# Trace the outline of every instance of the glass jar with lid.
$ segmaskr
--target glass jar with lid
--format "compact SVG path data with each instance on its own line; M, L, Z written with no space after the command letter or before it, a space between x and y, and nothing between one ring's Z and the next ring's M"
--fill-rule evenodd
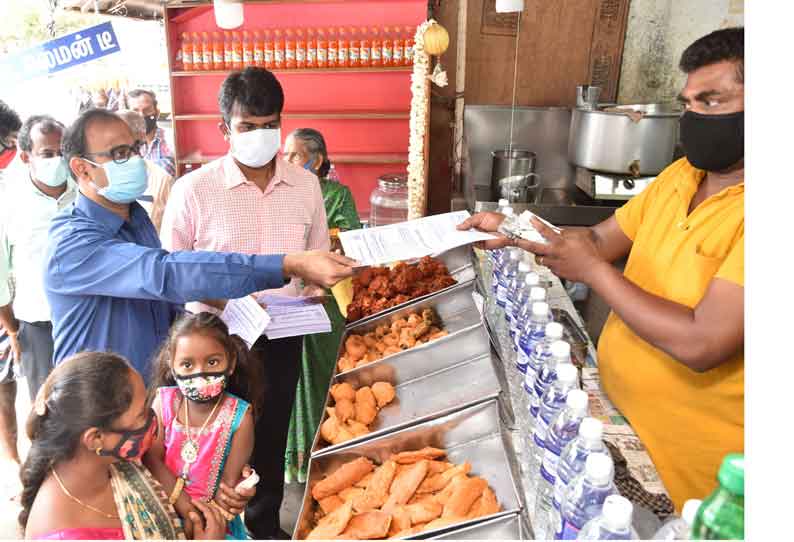
M370 197L371 209L369 223L370 227L381 226L406 221L408 216L408 198L407 173L391 173L382 175L378 179L378 185Z

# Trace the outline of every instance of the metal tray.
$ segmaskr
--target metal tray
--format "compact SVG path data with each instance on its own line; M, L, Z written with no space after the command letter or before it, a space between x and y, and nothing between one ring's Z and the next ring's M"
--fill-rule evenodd
M497 365L504 365L490 352L487 333L481 325L461 331L448 340L421 350L409 352L400 358L373 363L335 378L334 383L347 382L355 388L369 386L378 381L389 381L395 388L396 396L394 401L381 410L374 422L370 425L371 433L334 446L324 442L317 430L312 448L312 455L320 455L397 430L448 414L471 405L502 396L503 417L512 422L512 411L510 401L497 373ZM331 406L332 400L329 393L325 406ZM329 417L324 408L321 423Z
M347 324L348 328L355 327L386 315L391 314L405 307L455 288L456 286L473 280L477 277L473 266L471 250L470 246L466 245L448 251L434 257L442 261L447 267L452 277L457 281L457 285L453 285L428 295L412 299L407 302Z
M509 436L503 432L497 401L491 400L436 419L355 445L344 447L336 451L311 458L308 469L308 478L303 502L294 533L293 539L304 539L310 530L315 507L310 491L315 484L344 463L362 456L367 457L379 464L387 460L393 453L420 449L426 446L433 446L446 449L449 461L457 463L468 461L472 464L472 473L487 479L504 511L486 517L464 522L454 528L462 528L495 518L519 513L522 506L515 479L517 470L516 459ZM446 528L423 533L408 538L426 538L450 530Z
M427 308L434 309L441 321L441 327L450 334L445 337L386 357L361 367L346 372L350 373L389 360L395 359L419 351L425 351L429 348L443 342L448 341L458 332L480 324L482 319L472 296L474 289L474 280L470 280L423 298L415 300L392 311L384 313L378 316L362 320L346 328L341 340L336 358L338 360L343 352L346 340L352 332L361 335L371 331L381 324L388 324L413 312L420 312ZM452 361L461 361L465 359L459 355ZM483 341L483 348L487 348L488 337ZM339 370L335 364L335 373Z
M529 540L530 534L525 522L520 514L515 514L487 521L483 523L460 529L455 529L428 539L439 540L451 539L454 540Z

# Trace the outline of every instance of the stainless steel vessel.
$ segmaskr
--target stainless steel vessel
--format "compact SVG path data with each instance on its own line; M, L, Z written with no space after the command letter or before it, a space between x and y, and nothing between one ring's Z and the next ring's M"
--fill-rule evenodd
M491 176L492 196L494 200L505 199L512 203L516 202L529 203L534 202L540 185L539 176L535 173L536 157L535 153L522 149L503 149L492 151L492 172Z
M631 175L635 177L643 175L656 175L672 162L678 137L678 120L681 112L673 104L643 104L614 107L604 110L588 110L577 108L572 112L568 148L568 158L575 165L595 171ZM629 111L639 111L641 115L638 120L628 115Z

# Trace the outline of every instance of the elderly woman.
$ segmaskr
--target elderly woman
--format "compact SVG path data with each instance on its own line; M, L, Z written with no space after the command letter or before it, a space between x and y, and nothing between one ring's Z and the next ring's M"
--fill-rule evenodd
M320 421L326 395L335 364L337 349L346 323L334 299L325 304L332 326L332 333L306 336L304 340L302 367L291 420L285 464L285 481L290 482L305 482L311 445ZM326 179L331 167L324 138L317 130L302 128L294 131L287 138L285 144L285 155L288 160L305 168L318 176L324 200L329 231L360 229L361 225L351 190L346 185Z
M151 445L158 430L158 421L146 402L147 394L142 378L122 357L108 353L87 352L76 355L54 368L39 392L27 424L31 447L22 472L23 489L19 522L27 539L185 539L185 531L163 488L139 461ZM218 539L224 537L226 525L222 515L205 503L192 501L203 517L191 516L192 534L196 539Z

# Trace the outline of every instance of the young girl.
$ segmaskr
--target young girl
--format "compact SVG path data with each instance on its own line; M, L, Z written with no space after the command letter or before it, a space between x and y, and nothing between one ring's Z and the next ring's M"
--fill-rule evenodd
M158 437L145 457L144 462L167 490L172 487L169 499L185 522L186 534L193 530L188 518L194 511L191 498L219 506L226 503L216 502L221 482L233 488L247 474L243 470L252 453L254 444L254 419L252 411L259 409L245 400L261 396L260 377L255 365L248 363L247 348L239 338L229 335L227 326L218 316L206 313L185 315L173 325L168 339L158 355L155 367L153 408L159 420ZM229 520L227 539L246 539L246 530L239 515L232 517L226 513Z

